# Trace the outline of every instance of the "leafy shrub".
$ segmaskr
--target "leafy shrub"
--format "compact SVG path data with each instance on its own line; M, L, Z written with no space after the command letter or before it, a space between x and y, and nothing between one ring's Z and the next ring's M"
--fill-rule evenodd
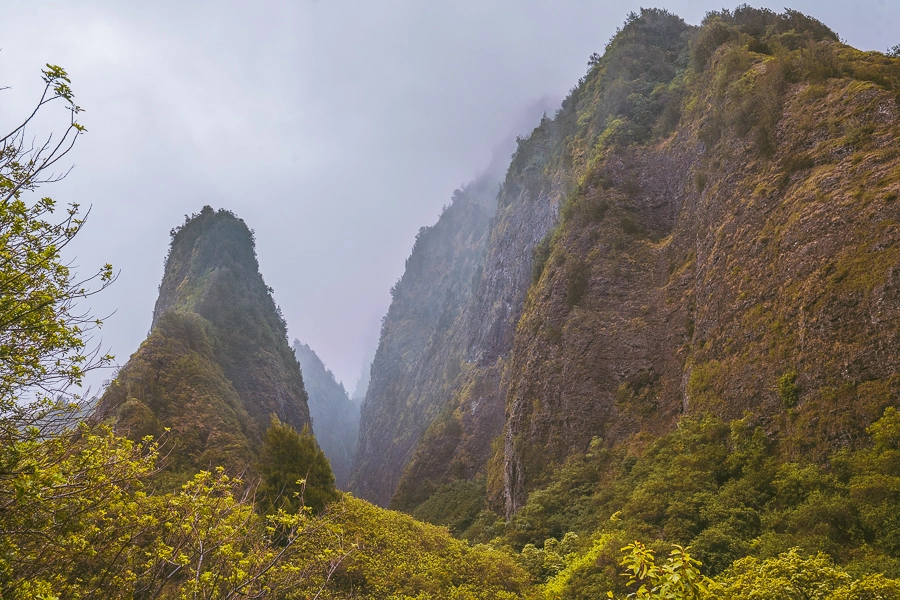
M778 378L776 386L777 392L782 404L786 408L792 408L796 406L799 401L801 388L796 384L797 372L792 370L785 373Z
M536 284L540 279L547 261L549 258L551 250L550 245L551 237L548 233L532 250L532 284Z
M678 545L674 545L664 565L656 565L653 552L638 541L621 548L625 555L621 563L629 579L628 585L638 588L628 596L641 600L665 600L669 599L690 600L698 600L706 594L710 580L701 574L699 568L701 563L691 557L687 549ZM613 598L614 594L610 591L608 597Z
M781 600L785 598L800 598L812 600L863 599L882 599L895 598L900 592L900 581L887 579L881 575L868 575L859 580L835 565L828 556L820 553L814 556L804 557L798 548L794 548L787 552L763 561L750 557L738 561L713 584L709 590L712 597L728 600L751 598L762 600Z
M334 477L328 460L318 445L311 431L306 426L300 434L290 425L281 423L277 416L273 415L271 425L264 436L261 454L257 467L261 480L259 492L262 505L268 510L281 509L290 514L296 514L305 505L317 513L322 511L327 503L337 500L338 494L334 486Z

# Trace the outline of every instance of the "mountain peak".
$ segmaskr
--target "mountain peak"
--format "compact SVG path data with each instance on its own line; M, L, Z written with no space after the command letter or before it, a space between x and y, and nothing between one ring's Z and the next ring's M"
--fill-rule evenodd
M155 308L150 336L130 359L101 398L97 413L112 422L118 431L136 437L169 428L176 443L171 469L181 476L215 464L227 464L237 469L252 467L253 458L272 414L299 430L311 423L305 390L299 366L286 340L286 325L259 271L252 230L231 211L204 206L200 213L187 217L183 225L172 230L172 240Z

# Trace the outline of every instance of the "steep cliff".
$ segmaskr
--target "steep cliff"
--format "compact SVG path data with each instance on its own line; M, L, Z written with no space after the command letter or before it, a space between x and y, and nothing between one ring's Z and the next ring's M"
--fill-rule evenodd
M414 344L394 332L422 309L417 296L438 286L437 269L408 269L396 291L416 280L415 293L395 297L372 372L373 382L393 383L398 393L370 393L363 410L361 440L415 424L397 444L358 449L363 463L369 451L390 455L376 476L382 483L373 497L424 518L463 530L485 504L512 516L532 491L549 484L558 465L587 451L591 442L636 451L672 428L682 415L708 413L725 420L747 416L777 442L781 457L824 457L836 447L853 446L900 392L900 374L892 358L900 348L900 234L896 201L900 192L900 153L897 149L900 59L850 49L827 26L803 14L742 8L710 14L698 28L661 9L632 14L555 114L520 142L500 191L496 213L473 271L467 306L458 305L446 329L422 328ZM431 395L413 394L384 367L388 350ZM452 363L456 378L421 366ZM453 257L451 245L428 251ZM444 353L455 360L427 361Z
M552 120L544 117L539 126L527 139L520 139L499 193L494 198L496 211L484 240L485 247L474 272L467 306L460 307L459 318L445 335L458 350L461 375L456 385L430 398L440 416L431 421L399 481L391 503L393 508L410 512L418 518L449 526L456 533L462 532L485 505L485 490L490 489L495 502L500 488L497 470L490 474L487 469L489 459L502 450L496 443L503 428L505 409L505 363L512 348L515 330L532 277L531 258L533 250L555 225L564 192L564 183L557 172L548 169L549 151L559 140L560 130Z
M292 346L301 368L304 383L308 396L308 406L315 430L318 444L329 460L335 479L336 486L341 489L347 489L353 461L355 454L359 428L359 407L349 397L343 385L336 380L332 372L328 370L315 352L307 345L295 340Z
M380 342L374 359L366 397L362 407L359 442L350 488L355 494L383 506L388 506L406 465L410 461L422 435L445 407L447 397L465 380L464 359L466 340L461 333L466 310L471 301L473 283L486 246L488 229L497 187L496 180L486 176L458 191L435 225L420 230L403 276L392 289L393 301L383 323Z
M586 448L594 436L614 445L669 429L682 413L711 413L727 421L749 413L780 444L785 457L822 456L836 446L851 445L896 397L900 380L893 355L900 346L900 241L895 200L900 189L896 90L900 61L843 46L826 26L803 15L743 9L709 17L700 31L689 31L677 17L648 10L630 20L555 118L569 132L559 156L574 163L572 185L561 220L541 258L518 325L509 371L503 469L507 515L515 512L557 463Z
M299 429L311 422L300 368L286 340L286 326L259 271L252 232L231 212L206 207L172 232L172 243L154 312L151 334L124 366L99 401L95 417L111 422L116 430L135 439L148 434L160 436L167 427L171 431L163 438L169 451L167 469L174 482L199 469L222 465L237 473L251 467L271 414Z

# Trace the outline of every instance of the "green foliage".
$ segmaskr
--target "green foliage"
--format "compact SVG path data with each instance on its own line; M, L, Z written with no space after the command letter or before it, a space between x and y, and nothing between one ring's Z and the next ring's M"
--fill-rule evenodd
M832 562L828 556L821 553L806 558L797 548L762 561L752 557L740 559L715 580L702 576L699 569L700 563L691 558L686 549L675 545L664 566L655 565L654 553L638 541L621 549L626 555L622 562L629 580L629 586L641 585L628 598L745 600L749 598L761 600L841 600L845 599L870 600L889 600L900 595L900 581L886 578L878 573L855 578ZM611 598L619 596L610 590L606 595Z
M551 537L543 541L543 548L538 548L533 544L526 544L522 549L517 557L518 563L537 580L542 581L554 576L567 567L567 562L575 557L579 538L576 534L568 531L561 541Z
M729 235L736 220L721 221L719 195L730 194L745 172L758 179L734 196L735 214L751 220L743 210L773 202L775 190L791 191L766 220L777 229L760 234L760 252L773 252L788 227L811 214L800 209L798 197L819 198L812 185L833 186L819 177L847 148L868 150L889 131L885 123L874 126L862 108L874 87L855 87L850 78L864 79L889 88L896 75L893 59L851 51L825 24L793 10L776 12L744 6L709 14L700 28L691 27L667 11L645 10L631 14L600 56L591 56L588 71L552 118L544 118L531 135L520 140L501 194L495 240L511 238L518 216L533 217L532 207L546 201L560 207L558 227L534 247L530 266L532 287L522 309L512 362L502 365L514 390L525 428L533 411L541 419L531 439L511 446L518 468L510 500L518 506L526 493L544 485L543 477L600 431L621 443L628 432L642 430L651 438L670 425L677 406L672 379L663 382L658 389L605 388L584 349L596 348L590 332L595 326L614 339L632 335L618 318L615 304L599 303L589 281L609 281L636 300L619 311L637 328L657 301L642 292L656 280L654 257L675 250L683 230L670 228L686 214L664 200L663 180L646 170L673 164L682 170L676 188L695 187L704 192L703 211L692 215L700 237ZM738 335L715 329L726 355L716 347L703 347L708 331L694 331L694 300L680 293L674 271L664 292L666 309L677 306L687 314L685 357L691 367L686 398L689 410L734 415L729 398L750 381L733 380L761 370L750 362L769 357L728 355L727 346L773 342L772 355L791 352L793 331L787 317L768 330ZM695 527L705 502L699 490L676 508L687 515L664 526L697 530L693 547L709 568L722 569L747 551L753 536L733 532L760 518L757 507L747 507L744 516ZM791 423L771 423L769 427L796 430L826 458L829 442L839 438L851 444L884 404L867 414L860 409L818 419L820 409L780 411ZM507 531L516 547L563 535L556 518L539 515ZM619 416L597 409L587 418L573 418L572 402L603 403L613 391ZM753 300L755 272L727 279L739 293L733 311ZM786 408L796 407L802 390L787 379L772 396ZM889 199L894 185L867 185L860 166L860 195ZM705 144L706 156L698 167L687 154L696 133ZM817 374L802 373L804 409L815 392ZM496 510L504 490L502 477L492 476L488 494ZM455 393L442 377L432 377L422 390L441 389L447 399ZM536 363L528 360L545 342L553 345L553 356ZM417 403L423 394L384 395L399 405ZM836 117L831 128L844 134L825 133L819 114L826 109ZM809 112L810 129L793 133L785 128ZM842 421L816 440L805 430ZM768 403L769 394L739 400L746 406ZM774 373L764 366L773 388L791 361ZM510 341L485 324L497 346ZM429 438L421 443L446 448L449 440ZM842 118L847 106L860 107L855 119ZM539 503L561 509L566 503L541 498ZM502 471L502 456L489 467L495 473ZM659 339L675 330L660 324ZM420 339L444 339L428 330ZM871 277L859 286L872 291ZM855 264L848 272L869 273ZM785 302L790 293L778 293L778 302ZM438 399L432 418L444 407ZM421 468L415 481L427 481ZM859 262L870 265L870 251ZM487 362L498 354L492 345ZM436 489L424 482L419 491ZM691 169L694 181L683 178Z
M733 39L735 35L734 30L720 18L714 15L707 15L703 26L692 40L691 45L691 57L692 65L696 71L702 71L707 65L709 60L720 46Z
M164 470L154 478L160 489L171 490L189 480L199 470L227 464L231 473L242 473L252 480L264 433L272 413L299 430L310 421L307 398L299 365L287 341L285 324L259 271L252 230L232 213L207 206L171 232L172 241L149 335L107 388L97 406L94 417L113 426L116 432L134 439L167 427L170 431Z
M626 597L639 600L670 599L693 600L702 598L711 580L701 575L699 568L703 564L692 558L688 552L688 548L674 545L665 563L660 566L655 564L653 552L641 543L636 541L623 547L622 551L625 555L621 563L625 568L629 586L637 586L636 590ZM607 596L613 599L614 593L609 591Z
M217 465L227 465L236 473L252 468L262 439L255 422L243 408L241 400L216 359L216 334L209 322L195 313L181 313L172 311L161 318L155 328L105 391L97 410L119 434L138 442L145 435L158 435L166 428L166 457L162 464L163 469L153 477L160 490L170 491L189 481L197 471Z
M699 134L709 151L730 127L740 137L749 139L757 152L764 157L772 157L776 151L775 127L781 115L783 97L788 84L802 81L820 82L856 69L841 58L836 47L837 35L821 22L796 11L788 10L780 14L768 9L757 9L743 5L732 11L726 10L708 13L701 27L691 40L692 65L695 72L711 84L713 112L707 116ZM786 165L788 173L809 167L811 163L807 156ZM707 92L696 91L697 96L703 97Z
M609 184L595 172L578 185L576 189L568 198L560 210L560 222L565 223L573 220L580 226L590 226L598 224L604 217L611 206L597 188ZM545 239L552 244L553 231Z
M748 417L728 424L706 416L683 417L676 430L654 441L637 455L595 439L587 453L569 460L554 472L546 486L531 493L524 507L503 527L492 528L497 543L523 548L521 562L543 585L548 598L591 598L610 590L624 595L613 576L615 539L662 540L692 548L691 555L702 562L704 575L716 577L748 557L764 562L799 546L812 553L826 552L860 580L847 579L847 585L876 585L878 572L888 578L900 577L900 439L900 411L889 407L882 418L870 427L871 445L854 451L838 450L830 456L828 469L813 463L784 462L774 441ZM544 567L538 544L549 538L562 539L567 532L577 533L584 540L556 573Z
M900 581L888 579L879 574L865 576L861 579L856 579L833 563L827 556L821 553L806 558L795 548L787 552L763 561L750 557L739 560L710 586L710 596L724 600L735 600L749 598L764 600L795 599L799 600L884 599L896 598L900 592Z
M326 577L347 553L339 539L319 537L317 552L298 554L299 540L318 533L326 521L279 512L265 518L257 514L242 481L227 477L221 468L214 472L201 472L176 492L162 495L149 493L144 484L155 469L159 446L148 440L138 443L116 437L108 430L91 431L84 425L77 431L43 440L34 438L1 448L0 459L4 465L17 464L19 470L0 479L0 526L4 533L0 542L0 593L5 598L77 598L186 597L225 598L240 593L249 595L293 589L313 576ZM278 544L270 533L279 530Z
M577 89L573 98L581 115L579 121L590 125L590 134L601 147L620 147L647 142L656 134L666 134L677 121L679 113L679 97L677 88L671 85L677 78L678 71L685 66L682 51L685 33L690 29L680 18L664 10L656 9L641 9L641 13L631 13L623 26L609 43L603 56L582 86ZM568 99L563 104L564 112L568 105ZM674 109L673 114L667 114L667 109Z
M283 420L299 428L308 423L307 397L298 363L286 339L286 325L268 287L260 274L253 233L243 221L227 210L205 206L199 213L188 217L182 226L172 231L172 241L153 317L154 328L170 314L197 314L207 322L213 358L239 397L243 408L255 421L260 430L265 429L273 412Z
M609 591L624 596L627 592L624 579L619 572L621 557L620 547L624 544L615 536L610 534L603 534L593 540L592 544L580 552L576 551L563 557L565 562L564 568L548 580L541 588L544 598L550 599L593 600L606 596Z
M796 371L788 371L778 378L776 388L778 395L781 400L782 404L785 408L792 408L797 405L800 397L800 389L796 382L797 375Z
M296 514L305 505L317 513L322 511L327 504L338 499L338 494L334 486L334 479L329 462L319 447L311 431L306 426L300 434L290 425L281 423L277 416L272 415L271 425L265 434L257 470L261 479L259 490L262 505L268 510L279 509L289 514Z
M128 549L131 533L121 527L123 519L131 513L129 502L142 488L140 478L153 470L156 448L152 443L137 444L116 439L107 431L93 434L83 427L78 433L77 443L68 436L41 441L35 432L26 432L14 442L0 446L0 462L4 475L0 480L0 528L4 532L0 544L0 596L14 598L27 598L41 594L80 597L99 591L98 587L108 577L110 586L126 585L127 574L107 570L113 565L118 568L115 557L124 547Z
M212 598L276 596L297 588L315 576L325 583L347 553L338 535L318 536L316 552L297 555L298 540L326 528L322 519L280 511L265 517L255 512L250 491L240 480L226 476L223 468L200 472L179 489L169 493L156 493L147 484L158 471L159 444L145 434L166 435L154 412L121 385L123 426L134 439L118 437L106 426L75 425L77 410L41 396L72 397L67 387L79 383L85 371L110 359L85 352L84 334L101 323L75 310L75 302L90 295L89 284L95 278L103 288L114 280L108 264L96 276L79 282L60 260L60 252L83 227L75 205L61 222L47 220L56 205L48 197L30 203L24 193L58 179L43 172L68 153L76 137L86 130L74 120L78 112L65 70L50 65L44 73L45 91L33 114L0 141L0 324L0 564L0 596L7 598ZM24 131L42 106L57 99L66 102L72 118L57 143L32 146ZM172 327L185 329L184 345L166 359L202 357L211 347L200 317L169 321ZM38 389L37 403L27 403L26 388ZM165 335L152 341L166 344Z
M85 222L78 217L78 206L72 205L61 221L53 222L48 219L55 209L54 200L43 198L31 204L19 197L20 191L16 192L0 205L0 285L4 291L0 302L0 397L8 398L28 386L37 386L48 392L79 384L85 371L109 362L112 357L89 358L83 339L84 331L100 326L100 321L83 317L75 304L95 292L87 288L91 278L80 282L61 260L60 251L74 238ZM95 276L102 290L113 281L112 267L108 264ZM7 172L8 166L0 163L0 187L13 185L12 175Z
M360 598L378 600L385 598L414 598L422 600L442 600L446 598L461 600L506 600L523 597L529 588L530 578L508 553L483 545L473 546L451 537L445 528L421 523L404 514L378 508L347 495L331 511L335 516L335 526L339 527L346 539L356 539L358 548L341 564L328 588L329 598Z
M114 278L111 266L107 264L94 275L79 279L61 259L61 252L80 231L85 222L76 204L70 205L59 220L52 216L57 207L55 201L48 197L34 199L33 194L39 186L63 178L49 171L70 152L77 138L86 130L75 119L81 108L74 104L70 82L64 69L49 64L43 72L44 91L33 112L20 124L0 138L0 302L0 410L17 412L22 420L35 410L12 400L28 388L43 395L55 396L81 381L85 371L109 363L112 357L89 351L84 342L84 334L102 323L78 310L77 303L111 284ZM34 119L45 105L62 102L71 115L59 140L35 146L31 129Z
M724 25L731 29L734 35L741 34L758 38L765 38L787 34L813 41L839 41L837 34L818 20L791 9L786 9L784 13L778 13L769 9L760 9L744 4L731 11L724 9L720 11L711 11L705 16L701 30L716 23Z

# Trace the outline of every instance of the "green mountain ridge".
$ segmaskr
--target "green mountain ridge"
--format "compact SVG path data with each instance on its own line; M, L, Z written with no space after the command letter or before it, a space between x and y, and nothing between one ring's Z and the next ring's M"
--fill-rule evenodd
M476 598L783 598L893 598L900 594L900 373L894 358L900 349L900 149L900 57L854 50L821 22L793 10L780 13L745 6L709 14L697 27L662 9L633 12L555 113L519 142L504 179L488 174L457 191L435 226L421 228L385 318L361 410L355 454L348 419L353 404L308 346L294 345L327 416L312 415L353 495L413 516L376 508L345 493L321 514L334 523L302 550L312 556L334 543L351 551L328 575L333 597ZM305 384L281 317L255 263L252 232L232 214L206 207L174 232L151 333L101 399L98 415L128 437L160 436L169 449L165 486L215 464L252 475L263 431L272 412L299 430L311 422ZM650 578L662 583L642 596L636 587Z
M778 13L745 7L710 14L698 28L665 11L648 9L631 15L560 108L519 144L500 192L483 251L472 259L455 244L465 231L444 234L446 248L415 248L388 314L361 420L360 439L403 439L403 453L369 453L364 477L358 470L351 488L363 496L483 540L486 513L511 518L551 487L564 485L562 465L603 448L637 458L686 418L743 419L765 435L778 460L826 464L835 451L867 446L866 429L897 403L899 375L894 357L900 347L900 232L895 203L900 193L899 111L900 59L846 47L826 25L795 11ZM423 327L429 365L398 381L378 356L420 356L422 347L392 333L396 323L417 322L417 290L432 290L453 268L434 259L458 252L473 280L456 283L469 297L442 329ZM576 503L613 480L601 472L570 500ZM472 452L469 439L491 437L489 451ZM543 543L538 532L517 542ZM480 411L502 419L477 419ZM563 514L576 508L553 504Z
M242 221L226 210L215 211L208 206L172 231L172 243L154 312L151 333L116 376L99 401L95 418L112 423L116 431L137 440L145 435L161 436L169 449L167 470L177 482L199 470L225 464L234 473L250 472L272 413L298 430L311 423L301 371L286 338L286 326L259 272L252 233Z

